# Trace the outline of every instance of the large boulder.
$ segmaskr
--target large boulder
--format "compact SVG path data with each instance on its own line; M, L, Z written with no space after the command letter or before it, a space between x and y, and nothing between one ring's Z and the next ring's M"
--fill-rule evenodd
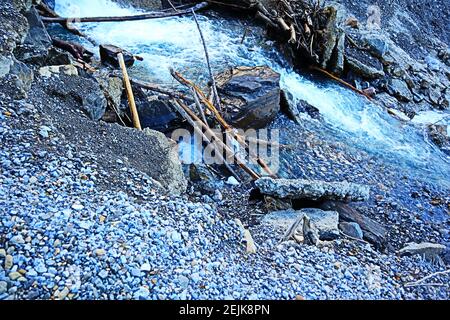
M186 191L187 187L187 181L183 172L181 163L179 159L177 144L172 140L168 139L163 133L146 128L143 131L146 135L152 139L152 154L158 158L158 171L149 173L152 177L158 181L170 192L174 194L180 194Z
M328 182L297 179L273 179L268 177L264 177L257 180L255 184L262 194L272 196L279 198L286 198L298 200L303 199L316 201L323 200L350 201L361 201L368 200L369 196L369 189L367 186L346 182Z
M275 117L280 109L280 75L268 67L264 66L260 67L240 67L234 68L221 74L217 77L218 91L223 104L226 120L235 127L245 129L251 128L256 129L262 128L268 125Z

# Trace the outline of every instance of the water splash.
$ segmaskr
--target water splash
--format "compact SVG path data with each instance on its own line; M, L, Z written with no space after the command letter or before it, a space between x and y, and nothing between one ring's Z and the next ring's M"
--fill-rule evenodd
M247 66L268 65L281 74L281 87L292 95L292 103L305 100L319 109L325 121L322 129L331 135L337 136L347 144L364 150L404 169L410 174L437 181L442 185L450 186L450 167L449 158L433 145L424 140L422 132L412 125L402 123L389 115L379 106L332 82L321 82L313 81L291 70L279 55L264 45L264 39L260 32L250 32L241 45L242 36L246 27L242 22L230 19L223 20L199 15L200 24L207 43L214 71L219 72L232 66L243 65ZM195 23L191 17L175 17L173 18L114 23L82 24L77 27L99 42L115 44L144 57L144 61L138 64L130 70L133 76L153 81L163 85L175 85L168 71L169 67L175 67L197 82L205 83L207 79L203 50ZM63 16L69 16L76 12L78 16L109 16L135 14L139 12L132 8L123 8L109 0L56 0L56 11Z

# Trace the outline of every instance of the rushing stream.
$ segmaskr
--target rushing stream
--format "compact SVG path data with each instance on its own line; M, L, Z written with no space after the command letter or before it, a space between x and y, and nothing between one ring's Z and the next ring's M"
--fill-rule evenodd
M331 136L336 137L353 147L359 148L390 163L394 163L410 174L414 174L427 180L432 180L443 186L450 186L450 161L448 157L424 138L423 130L417 124L405 124L394 118L379 106L371 103L349 90L329 81L324 82L311 79L292 70L277 53L267 45L260 32L250 32L241 43L245 28L243 22L233 19L223 19L208 17L199 14L200 23L207 42L212 64L218 73L228 67L243 65L247 66L268 65L281 74L282 88L291 94L293 100L304 99L319 109L324 119L323 130ZM171 86L175 84L169 73L170 66L184 73L197 82L204 82L207 78L203 50L195 23L191 16L141 21L94 24L82 24L78 27L100 43L115 44L143 57L144 61L138 63L130 70L133 76L156 83ZM108 16L134 14L138 11L131 8L122 8L109 0L56 0L56 11L63 16ZM442 121L449 123L448 117Z

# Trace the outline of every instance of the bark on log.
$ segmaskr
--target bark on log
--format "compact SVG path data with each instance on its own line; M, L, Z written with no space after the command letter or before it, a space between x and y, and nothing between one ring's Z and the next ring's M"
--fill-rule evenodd
M333 211L338 211L340 220L347 222L354 222L358 223L363 231L364 239L371 243L380 250L385 247L387 240L387 230L379 223L363 215L357 210L344 203L338 202L328 201L323 203L320 207L322 210Z

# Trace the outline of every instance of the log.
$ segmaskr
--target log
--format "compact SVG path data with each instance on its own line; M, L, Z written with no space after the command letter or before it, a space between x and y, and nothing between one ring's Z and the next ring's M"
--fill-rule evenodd
M135 21L153 19L164 18L169 17L180 16L192 13L192 10L197 11L204 9L208 6L208 2L202 2L190 8L174 11L164 11L150 12L136 15L126 16L100 17L43 17L42 20L48 23L66 23L70 22L85 23L89 23L112 22Z
M353 222L358 223L363 231L364 239L379 249L383 249L386 245L387 241L387 230L379 223L373 220L368 217L363 215L357 210L353 208L347 204L340 202L328 201L321 204L320 207L322 210L333 211L337 211L339 214L339 220L346 222Z
M56 38L52 38L52 42L53 46L68 52L76 59L85 61L84 60L93 56L94 54L85 48L81 45L76 43L65 41Z
M117 57L123 74L123 79L128 99L134 127L138 129L138 130L142 130L140 122L138 113L135 102L134 96L126 67L124 59L122 53L118 53Z

